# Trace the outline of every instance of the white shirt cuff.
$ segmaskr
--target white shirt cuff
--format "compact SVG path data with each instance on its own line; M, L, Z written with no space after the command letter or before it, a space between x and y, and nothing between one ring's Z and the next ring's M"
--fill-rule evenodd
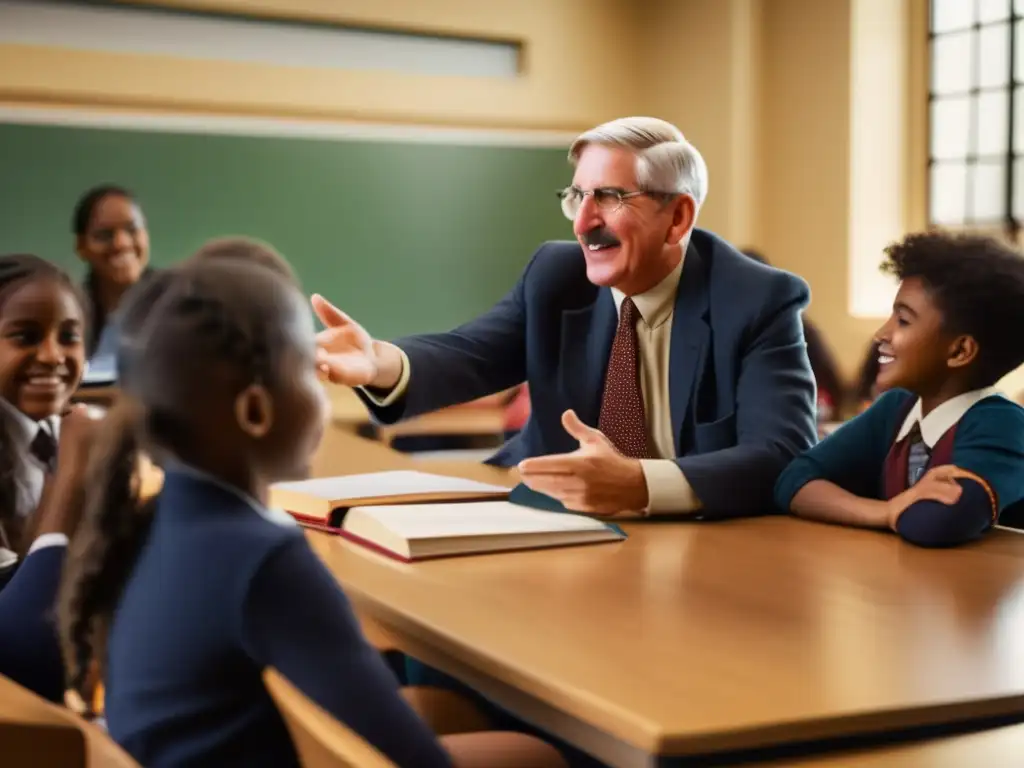
M401 356L402 370L399 380L390 392L382 399L365 387L358 387L370 400L375 405L379 407L387 407L391 405L404 395L410 378L410 362L405 352L400 347L395 347Z
M31 554L34 551L48 547L61 546L67 547L69 544L69 539L66 534L57 532L41 534L34 540L29 549L27 554Z
M641 459L640 463L644 474L648 492L648 505L644 512L649 515L689 513L699 511L703 506L682 471L674 461L659 459Z

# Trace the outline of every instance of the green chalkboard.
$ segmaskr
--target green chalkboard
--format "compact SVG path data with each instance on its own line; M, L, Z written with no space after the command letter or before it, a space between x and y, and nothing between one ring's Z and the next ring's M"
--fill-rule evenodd
M554 192L572 178L563 149L411 143L339 139L222 135L79 127L0 124L0 252L32 251L82 275L70 230L71 210L80 193L96 183L111 182L130 187L140 198L149 224L154 265L167 265L183 258L212 236L246 234L274 244L295 266L307 292L323 292L380 337L445 329L486 309L511 287L536 247L545 240L571 237L571 224L561 216Z

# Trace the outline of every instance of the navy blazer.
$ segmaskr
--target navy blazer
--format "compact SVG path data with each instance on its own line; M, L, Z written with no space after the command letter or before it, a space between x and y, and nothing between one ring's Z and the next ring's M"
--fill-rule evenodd
M749 259L715 234L696 228L692 233L678 289L672 324L669 375L671 416L678 464L703 505L702 516L717 517L771 512L774 481L791 459L815 444L815 389L800 317L809 300L809 288L800 278ZM405 396L387 407L378 407L361 393L377 421L388 424L443 407L471 400L529 381L532 412L527 426L490 461L508 467L524 458L573 451L579 446L563 429L560 415L571 407L585 424L597 425L609 352L617 325L617 312L611 291L588 282L584 254L577 242L548 242L538 249L515 287L488 312L450 332L408 337L395 342L410 359L410 376Z
M56 703L62 703L65 689L64 672L55 623L55 605L67 548L63 546L47 546L31 552L19 566L12 578L0 592L0 674Z
M287 514L267 511L229 487L186 468L170 467L166 473L152 527L119 600L108 639L105 705L109 734L141 764L149 768L223 766L298 768L300 762L285 724L262 682L262 670L273 666L320 707L354 731L401 768L450 768L450 761L434 735L400 695L398 682L378 652L366 641L345 594L307 542L303 532Z

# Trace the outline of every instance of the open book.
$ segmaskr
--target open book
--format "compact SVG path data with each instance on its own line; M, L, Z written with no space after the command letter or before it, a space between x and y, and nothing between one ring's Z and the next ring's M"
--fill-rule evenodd
M587 516L534 509L504 501L368 506L353 507L346 514L335 532L347 539L399 560L408 562L431 558L619 541L627 537L618 527Z
M338 535L393 558L407 562L440 557L621 541L627 536L619 527L587 516L570 513L557 501L520 485L510 491L507 500L404 504L359 505L340 510L332 521L321 524L297 518L306 526Z
M337 527L347 510L355 505L414 504L438 501L461 501L503 499L508 496L510 488L458 478L406 470L389 471L273 484L270 493L271 504L292 514L300 523L309 523L320 526Z

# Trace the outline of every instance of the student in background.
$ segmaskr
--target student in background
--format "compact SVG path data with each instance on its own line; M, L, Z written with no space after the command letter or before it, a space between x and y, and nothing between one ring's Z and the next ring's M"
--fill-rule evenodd
M777 504L801 517L827 522L896 531L904 539L923 546L951 546L975 539L991 528L1003 510L1024 498L1024 408L999 395L993 385L1024 361L1024 340L1018 334L1024 323L1024 257L993 239L926 232L889 247L883 268L901 281L891 317L877 333L879 372L876 385L884 393L870 407L792 463L779 478L776 488Z
M113 365L112 357L117 347L118 311L122 298L131 287L150 273L149 264L150 249L149 236L142 210L131 192L115 185L101 185L88 190L75 205L72 221L76 253L88 266L84 285L91 315L91 331L86 341L88 358L104 365Z
M869 407L878 396L877 378L880 370L879 359L880 355L877 341L872 341L859 368L857 382L854 393L854 400L857 413L861 413Z
M822 333L812 321L804 314L802 318L805 339L810 363L817 387L817 418L819 425L838 420L844 411L846 400L846 391L838 364ZM747 249L742 252L750 258L764 264L769 264L768 260L759 252L753 249Z
M81 376L84 360L85 313L79 292L66 274L45 260L29 255L0 256L0 465L0 648L0 674L57 703L63 699L63 668L51 616L69 537L77 524L87 442L91 418L82 406L62 418Z
M25 524L38 506L46 477L54 470L60 428L60 415L66 408L82 376L85 360L83 337L86 332L85 310L80 292L64 272L49 262L32 255L0 256L0 424L4 433L0 445L0 544L7 553L0 552L0 561L10 566L13 553L21 553L32 537Z
M513 390L512 396L506 401L505 408L504 439L507 440L511 439L521 432L529 419L531 410L528 384L524 383Z
M108 731L135 759L146 766L183 765L298 766L298 759L284 723L262 683L262 669L273 666L326 711L350 727L400 767L559 765L558 754L541 742L510 734L449 736L439 742L407 704L379 654L363 638L348 601L290 516L266 508L267 490L273 482L304 477L324 426L327 404L315 371L315 331L305 299L289 280L265 266L226 259L204 259L160 273L131 294L124 316L133 333L118 353L120 395L98 440L101 462L96 465L81 535L75 539L60 600L60 627L71 684L90 702L88 672L94 659L102 666ZM141 504L134 476L139 451L156 456L165 471L163 488L157 499ZM481 742L496 751L509 761L481 759Z

